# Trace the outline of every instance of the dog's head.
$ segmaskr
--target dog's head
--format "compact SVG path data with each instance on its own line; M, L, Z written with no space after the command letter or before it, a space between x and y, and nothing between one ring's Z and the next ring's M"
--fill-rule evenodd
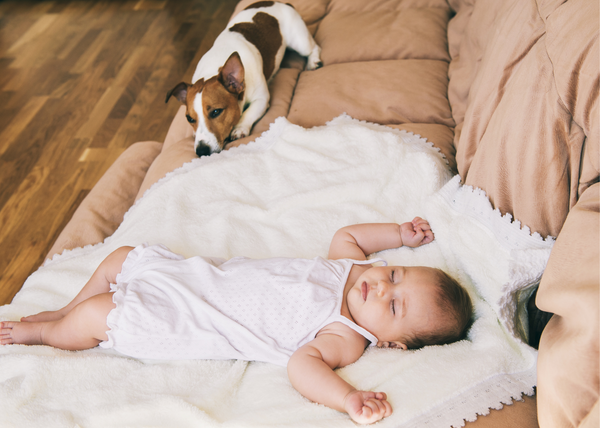
M205 80L201 79L193 84L181 82L167 94L166 102L173 96L186 105L186 118L193 128L195 135L195 143L194 148L198 156L209 155L214 152L220 152L228 141L231 132L240 119L242 113L239 102L243 97L245 87L244 80L244 68L237 52L234 52L220 69L218 74Z

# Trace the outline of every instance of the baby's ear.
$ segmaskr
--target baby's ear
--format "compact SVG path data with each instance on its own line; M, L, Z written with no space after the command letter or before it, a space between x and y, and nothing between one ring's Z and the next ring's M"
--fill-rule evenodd
M384 342L380 341L377 343L377 347L382 348L398 348L403 350L407 350L409 348L405 344L399 341L394 341Z

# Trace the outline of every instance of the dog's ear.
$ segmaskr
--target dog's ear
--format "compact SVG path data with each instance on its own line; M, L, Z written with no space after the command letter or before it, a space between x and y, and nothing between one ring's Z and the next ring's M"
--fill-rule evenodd
M220 70L220 81L230 93L240 94L245 90L244 76L245 74L243 65L239 56L238 52L233 52Z
M187 93L188 89L191 85L188 84L184 82L181 82L171 90L168 92L166 98L165 103L167 103L171 96L175 96L175 98L179 100L181 103L185 104L186 102Z

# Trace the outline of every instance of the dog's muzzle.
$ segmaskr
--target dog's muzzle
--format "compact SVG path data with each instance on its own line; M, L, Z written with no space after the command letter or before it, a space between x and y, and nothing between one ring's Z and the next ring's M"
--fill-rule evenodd
M212 153L212 149L202 141L199 141L199 142L195 150L198 157L207 156L211 155Z
M220 146L217 150L213 150L204 140L200 140L195 150L198 157L207 156L211 155L212 153L216 153L221 152L222 148ZM229 137L224 140L224 142L223 146L225 146L231 142L231 140Z

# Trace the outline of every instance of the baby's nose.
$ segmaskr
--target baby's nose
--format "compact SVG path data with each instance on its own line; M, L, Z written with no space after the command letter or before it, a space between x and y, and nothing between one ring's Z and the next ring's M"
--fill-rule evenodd
M377 293L378 297L382 297L386 294L389 287L389 285L386 280L381 280L378 282L377 289Z

